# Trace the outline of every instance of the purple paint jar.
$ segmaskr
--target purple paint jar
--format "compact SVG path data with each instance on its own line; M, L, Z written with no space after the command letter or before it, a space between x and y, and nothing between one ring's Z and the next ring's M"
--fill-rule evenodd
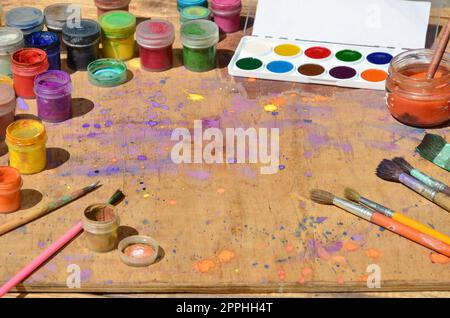
M39 74L36 78L34 89L35 90L38 113L38 116L43 120L49 122L60 122L68 119L72 116L71 103L71 99L72 85L70 75L64 71L54 70Z

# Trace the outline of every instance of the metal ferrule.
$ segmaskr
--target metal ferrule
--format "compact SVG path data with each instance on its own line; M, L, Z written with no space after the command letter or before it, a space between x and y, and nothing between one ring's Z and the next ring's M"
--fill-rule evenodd
M333 204L353 214L366 220L370 221L372 216L374 212L368 208L358 204L352 202L345 199L335 197L333 201Z
M435 190L426 185L420 181L409 175L404 173L402 173L399 178L399 181L411 189L415 191L423 196L428 199L432 201L434 200L434 198L438 192Z
M388 217L392 218L395 212L392 210L382 205L363 197L361 197L360 200L361 203L375 210L376 211L381 213Z
M443 183L427 175L416 169L414 169L410 171L411 176L412 176L421 181L428 186L436 190L441 192L445 190L447 188L446 184Z

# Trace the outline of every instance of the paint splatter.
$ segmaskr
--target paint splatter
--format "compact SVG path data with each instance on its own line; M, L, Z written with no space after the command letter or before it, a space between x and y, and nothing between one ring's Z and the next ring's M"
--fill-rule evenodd
M139 155L137 158L137 160L142 161L146 161L147 160L147 156L143 155Z
M186 92L188 95L188 100L195 102L200 102L204 100L206 98L203 95L191 93Z
M105 121L105 125L104 123L105 127L111 127L113 124L113 122L109 120Z
M272 104L268 104L264 106L264 110L267 112L273 112L277 111L278 107L276 105Z
M193 265L194 269L201 273L206 273L210 270L214 268L215 268L216 264L214 261L207 259L208 260L204 260L194 263Z
M24 99L19 97L17 100L17 104L19 109L21 110L28 111L30 108L28 104L26 103Z
M219 262L223 263L231 261L235 256L235 253L231 251L227 250L224 250L219 253L218 258Z
M359 245L353 242L346 242L343 247L344 249L345 250L351 252L355 251L359 249Z
M88 269L83 269L81 272L81 282L85 282L87 281L91 278L92 274L92 270Z
M370 248L365 251L366 256L370 258L371 259L375 259L373 260L380 258L382 255L381 251L377 250L379 249L372 248Z
M286 274L284 270L279 270L278 273L279 280L284 281L286 278Z
M223 188L218 188L217 191L217 193L221 194L225 193L225 189Z
M446 264L450 263L450 258L445 256L441 254L435 253L431 253L430 255L430 259L432 263L441 264Z
M201 273L206 273L212 269L222 264L227 263L234 259L236 254L232 251L228 250L221 250L223 251L219 252L217 256L209 259L205 259L198 261L193 264L193 268L197 271Z

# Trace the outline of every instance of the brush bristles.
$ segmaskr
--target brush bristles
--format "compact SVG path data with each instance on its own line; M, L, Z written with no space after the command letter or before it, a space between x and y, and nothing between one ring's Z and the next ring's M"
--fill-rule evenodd
M430 161L432 161L438 156L441 151L446 145L447 143L445 139L438 135L432 134L426 134L419 146L417 146L416 150L420 153L422 157Z
M125 197L124 193L122 191L118 190L111 196L111 197L108 201L109 204L114 205L115 205L122 201Z
M381 163L379 165L376 170L376 175L381 178L385 180L390 181L399 182L399 178L403 171L397 164L390 160L384 159L383 159Z
M403 157L396 157L391 160L395 163L405 171L409 173L415 168L407 162Z
M355 202L359 202L361 196L360 195L358 192L350 188L346 188L345 191L345 197L350 200Z
M317 189L313 189L310 193L311 200L317 203L329 205L332 205L335 197L332 193L325 191Z

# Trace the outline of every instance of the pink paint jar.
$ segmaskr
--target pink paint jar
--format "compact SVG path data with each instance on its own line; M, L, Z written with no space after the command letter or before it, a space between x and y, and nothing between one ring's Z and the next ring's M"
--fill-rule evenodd
M4 140L6 135L6 129L14 120L16 105L16 98L14 89L10 85L6 84L0 84L0 140Z
M117 10L125 11L129 11L129 5L131 1L132 0L94 0L95 4L97 7L97 12L98 16L110 11Z
M225 33L232 33L238 31L240 27L240 15L242 6L241 5L241 0L211 0L211 10L213 14L215 23L217 24L220 30Z
M137 26L136 33L136 40L140 47L140 57L141 65L144 70L155 72L164 71L172 67L173 54L172 47L175 37L174 27L172 23L164 20L149 20L142 22Z

